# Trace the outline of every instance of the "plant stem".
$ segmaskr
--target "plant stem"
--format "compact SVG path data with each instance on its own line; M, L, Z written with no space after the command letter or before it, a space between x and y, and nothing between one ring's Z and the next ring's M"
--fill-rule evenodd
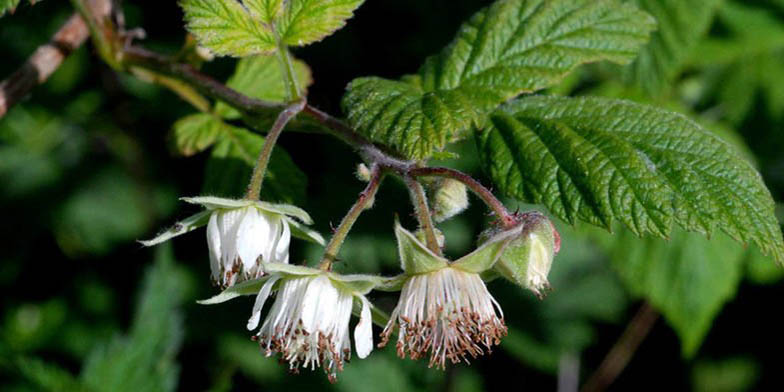
M292 102L300 99L300 91L290 54L286 45L280 43L278 47L277 56L279 60L281 69L284 76L284 82L287 88L287 92L288 102Z
M253 171L247 190L246 199L258 201L264 177L274 147L278 138L288 122L300 112L301 112L305 105L305 99L295 102L279 113L278 117L266 136L263 147Z
M374 164L371 170L371 178L365 189L361 192L358 199L340 223L326 247L319 268L323 270L331 270L332 264L337 258L340 248L349 232L361 213L372 206L376 193L383 179L384 174L382 169L379 164Z
M434 224L433 224L425 192L421 184L410 175L406 173L403 177L405 183L409 190L416 214L421 228L424 232L428 248L436 254L441 256L441 250L436 237Z
M592 374L581 390L583 392L594 392L603 391L614 382L629 362L639 346L648 334L659 316L659 314L649 303L645 302L639 309L621 336L608 353L597 370Z
M518 220L507 210L501 201L496 198L491 191L469 175L453 169L442 167L423 167L421 168L414 168L409 171L409 174L416 177L421 176L429 176L444 177L454 179L463 183L481 199L493 212L498 218L504 227L508 229L516 225Z

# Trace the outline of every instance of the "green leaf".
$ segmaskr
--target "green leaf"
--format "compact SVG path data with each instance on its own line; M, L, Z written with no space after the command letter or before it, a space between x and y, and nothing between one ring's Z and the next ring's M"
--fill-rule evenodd
M184 334L183 316L179 310L188 289L186 275L173 264L171 247L162 247L158 250L155 264L148 269L132 325L127 336L115 338L107 345L96 348L87 359L81 375L81 380L94 391L172 391L176 389L179 372L179 367L175 361Z
M399 258L400 256L401 267L406 274L418 274L432 272L448 266L448 261L432 252L411 233L402 227L396 216L395 223L395 234L397 239Z
M267 101L285 103L287 91L281 66L278 59L273 56L252 56L240 59L233 74L227 82L228 86L248 96ZM310 69L302 60L292 59L298 86L304 91L311 85L313 81ZM223 102L218 102L215 108L215 113L225 118L235 119L240 117L240 113ZM274 117L269 120L274 121Z
M184 156L190 156L203 151L212 146L220 137L224 131L225 124L218 118L211 114L203 113L197 113L179 119L173 126L173 136L174 146L177 152Z
M571 0L537 1L511 0L500 1L480 11L461 27L454 41L439 54L428 58L417 75L400 82L373 77L355 79L350 83L342 104L350 124L374 141L387 145L408 158L424 159L441 150L453 139L463 137L471 126L483 123L488 112L503 102L520 94L545 88L556 83L581 64L604 60L625 64L632 60L638 48L645 42L655 23L649 16L630 5L613 0Z
M666 238L674 222L685 229L711 235L716 227L743 243L753 243L780 263L784 261L784 241L774 214L773 200L756 170L730 146L682 115L626 101L598 98L529 97L513 102L494 113L489 128L478 134L479 151L487 170L502 191L521 200L545 205L556 216L571 223L581 220L610 229L612 220L619 220L637 234L652 233Z
M655 17L659 28L652 35L649 44L641 50L634 62L626 70L626 77L649 92L656 94L663 90L672 79L680 72L685 61L690 57L699 41L706 33L714 17L716 10L723 0L635 0L638 6Z
M723 359L718 361L700 361L695 364L691 373L693 391L698 392L734 392L754 390L760 376L760 364L750 358L740 357Z
M699 235L679 230L674 230L669 241L653 238L639 239L624 229L610 243L609 250L613 265L620 275L623 282L633 295L645 298L659 310L681 339L683 355L690 357L694 355L711 326L713 320L726 302L734 297L743 273L744 249L725 235L718 235L709 240Z
M273 32L259 14L253 14L249 12L236 0L184 0L180 2L184 12L188 30L197 37L199 43L219 55L244 56L273 53L277 48L277 43Z
M264 137L244 129L231 126L226 124L224 128L226 132L215 146L207 163L204 188L205 193L229 197L239 197L245 192L245 181L250 178L251 173L264 142ZM293 162L288 154L281 147L274 149L269 165L262 192L262 196L267 199L295 204L303 204L307 182L306 176Z
M80 383L71 373L55 364L46 362L35 358L27 358L23 357L15 359L14 364L19 374L41 390L56 392L86 392L90 390Z
M7 12L13 13L18 5L20 1L21 0L0 0L0 17L1 17Z
M210 49L217 54L241 57L260 54L269 54L275 52L280 45L303 46L320 40L344 26L346 20L353 16L353 12L365 0L292 0L288 1L274 0L246 0L241 3L236 0L183 0L181 4L184 10L188 30L196 36L200 44Z

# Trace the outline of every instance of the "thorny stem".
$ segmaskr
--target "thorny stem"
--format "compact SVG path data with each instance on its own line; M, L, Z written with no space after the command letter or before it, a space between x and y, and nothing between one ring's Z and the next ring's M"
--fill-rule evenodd
M596 392L603 391L609 387L620 374L629 362L639 346L648 334L659 316L659 314L649 303L645 302L640 308L628 325L622 335L605 357L600 366L590 377L581 390L583 392Z
M330 270L333 262L337 259L338 252L349 232L361 213L372 206L376 194L384 175L383 170L378 164L374 164L371 170L371 178L365 189L360 193L359 197L336 229L332 237L326 247L319 268L323 270Z
M292 104L280 112L276 120L266 136L262 150L259 155L256 165L254 168L246 193L246 199L253 200L258 200L266 171L271 155L277 140L288 122L300 112L301 112L305 105L305 100L303 99Z
M410 175L406 173L403 177L405 183L409 190L421 229L425 232L426 243L429 249L439 256L442 253L435 234L435 230L428 204L425 192L421 184Z
M409 171L410 175L415 177L422 176L431 176L451 178L461 182L464 184L479 197L483 200L485 204L489 207L498 218L503 226L508 229L518 224L515 216L508 211L501 201L496 198L491 191L469 175L453 169L442 167L422 167L420 168L414 168Z

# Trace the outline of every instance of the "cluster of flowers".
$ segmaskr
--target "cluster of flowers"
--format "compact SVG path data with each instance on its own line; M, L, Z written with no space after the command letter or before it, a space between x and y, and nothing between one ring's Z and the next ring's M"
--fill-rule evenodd
M254 336L266 356L279 354L293 372L306 368L322 367L332 382L351 355L349 324L352 312L358 312L359 320L354 329L355 353L363 359L373 350L372 324L374 315L381 314L365 296L372 290L400 291L399 301L381 334L379 347L383 347L397 334L396 350L401 358L417 359L429 356L429 366L443 369L448 361L455 363L471 359L490 351L507 332L502 309L489 292L484 281L502 275L539 295L548 288L547 277L553 257L559 246L558 234L543 215L533 212L520 215L519 224L510 230L495 229L484 234L482 246L456 261L450 261L431 251L415 236L396 222L395 229L403 274L392 278L369 275L343 275L328 271L289 264L288 249L292 235L323 244L323 237L305 226L312 222L307 213L296 207L257 201L197 197L183 200L204 206L206 210L177 224L143 245L151 246L206 224L212 279L225 290L220 294L201 303L219 303L244 294L257 293L247 330L259 330ZM277 296L259 329L262 309L274 292Z

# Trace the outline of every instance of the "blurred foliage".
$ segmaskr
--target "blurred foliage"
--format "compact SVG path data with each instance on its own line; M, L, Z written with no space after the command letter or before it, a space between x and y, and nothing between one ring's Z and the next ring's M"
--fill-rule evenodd
M510 334L492 355L443 372L427 369L426 363L398 360L390 347L347 365L337 384L329 385L319 371L291 377L275 358L264 358L243 328L253 300L241 298L220 306L197 306L193 300L212 296L203 233L192 233L153 254L134 243L193 210L177 209L176 196L208 192L235 195L242 191L250 165L236 150L259 151L263 137L240 126L238 115L218 102L212 120L240 135L241 144L215 138L211 153L176 158L169 147L177 142L175 122L196 111L170 92L129 75L114 73L98 62L90 45L75 52L50 79L0 120L0 209L6 221L0 228L0 304L0 384L8 391L55 390L296 390L317 388L340 391L381 390L422 390L471 391L506 387L511 377L521 388L552 389L563 357L580 357L583 381L597 367L641 301L649 301L663 316L615 386L620 390L662 387L703 391L783 390L784 380L778 375L780 321L775 318L776 300L784 293L783 272L753 246L741 247L719 235L710 239L678 231L668 240L640 239L621 229L610 235L580 226L558 226L564 240L550 276L554 291L543 301L500 280L488 285L505 312ZM658 18L659 28L641 57L623 69L603 64L580 69L548 93L601 95L657 104L688 115L735 147L758 168L777 202L784 201L784 2L779 0L669 1L636 0ZM339 99L348 80L365 75L392 77L415 71L426 55L439 52L466 18L489 1L408 1L363 3L346 27L322 42L296 51L304 84L309 84L309 102L338 115ZM349 148L329 137L303 132L285 132L281 139L279 180L286 181L274 198L293 200L311 212L321 233L328 233L364 186L352 176L359 159ZM391 274L399 270L391 222L397 213L407 228L414 226L407 194L398 182L386 181L372 209L360 219L342 251L336 269ZM67 2L46 1L31 7L26 1L0 19L0 78L13 72L72 12ZM145 27L148 47L167 53L177 53L185 38L178 5L125 2L128 25ZM441 224L450 258L467 253L489 218L476 198L467 212ZM204 64L204 71L254 90L274 68L245 64L258 78L230 77L241 70L233 60L220 59ZM461 159L438 162L481 176L476 149L471 141L449 148ZM315 261L320 249L298 241L292 248L292 261ZM385 310L395 305L395 295L373 293L370 298ZM310 123L292 128L307 131Z

